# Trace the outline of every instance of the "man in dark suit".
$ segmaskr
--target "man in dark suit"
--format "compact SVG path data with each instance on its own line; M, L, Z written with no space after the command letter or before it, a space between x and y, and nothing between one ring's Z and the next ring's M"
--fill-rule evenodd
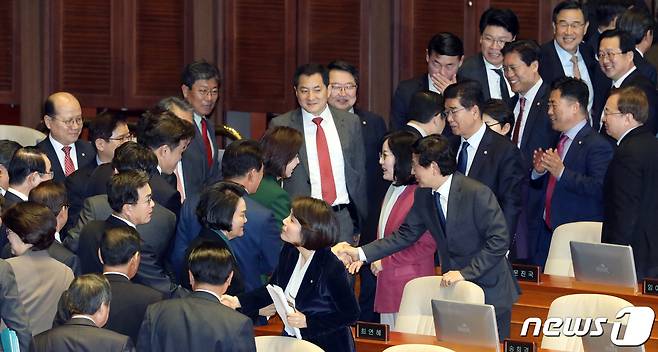
M446 119L443 114L444 108L444 103L443 96L437 93L430 91L422 91L414 94L410 103L409 120L401 129L412 133L419 139L431 134L442 134L446 125Z
M602 242L632 246L638 279L658 276L658 257L650 250L657 247L655 230L658 226L658 140L643 124L648 118L648 101L640 89L633 86L614 91L609 97L605 107L603 120L608 134L617 140L617 148L606 173L603 185L603 204L604 212L603 221Z
M66 178L66 189L68 194L69 208L69 220L66 225L66 229L73 227L77 221L84 199L88 197L87 188L91 176L93 172L99 165L111 162L116 148L125 142L130 141L133 137L124 118L113 113L105 112L96 116L89 126L89 138L96 152L96 156L95 161L73 172L70 176Z
M601 34L599 48L599 62L601 71L605 76L597 75L597 86L602 88L597 90L597 95L592 113L593 121L593 127L598 130L602 131L603 126L600 122L603 111L603 107L612 88L621 88L631 86L635 86L643 90L649 102L649 111L648 120L643 125L655 134L658 132L658 118L656 115L656 106L658 103L658 98L654 84L638 70L633 61L636 54L631 36L626 32L619 30L610 30Z
M429 90L441 94L446 87L451 84L456 82L457 78L457 72L462 63L464 53L463 44L460 38L451 33L443 32L433 36L429 42L425 53L427 64L427 72L421 76L400 82L397 87L393 98L390 123L390 131L396 131L402 128L408 120L409 105L413 94L419 91L425 91Z
M589 17L589 24L585 39L585 44L592 53L597 53L598 51L599 37L601 33L609 29L613 29L615 28L618 17L626 11L629 2L625 0L605 0L603 1L588 2L584 4L584 10L594 15Z
M356 106L359 82L359 72L356 67L346 62L338 60L328 64L330 94L328 100L329 105L334 108L356 114L361 122L361 128L365 154L365 164L367 181L367 193L369 209L367 217L361 229L360 243L368 243L375 239L379 218L380 209L388 184L383 178L381 168L379 164L379 156L383 139L387 131L386 123L381 116ZM380 317L373 310L376 283L376 279L368 267L361 271L360 301L361 315L360 320L378 322Z
M534 154L531 186L541 189L543 193L542 205L529 214L529 220L539 235L534 254L530 254L537 265L544 265L548 254L553 230L564 223L583 221L601 221L603 214L602 202L603 196L603 178L612 156L612 146L587 123L588 114L586 108L588 100L588 92L586 84L580 80L569 77L564 77L553 83L549 101L549 114L554 129L562 133L556 149L538 150Z
M102 265L98 257L98 251L102 234L107 230L112 228L128 226L135 228L136 225L150 222L154 204L147 174L142 171L126 171L113 176L108 185L108 200L113 212L105 221L93 221L87 224L81 231L77 253L80 258L83 273L102 273Z
M364 145L361 140L362 136L360 120L356 115L333 108L327 104L329 93L329 73L323 65L307 64L296 68L294 79L294 88L300 108L276 117L271 121L271 126L285 126L297 129L303 134L305 142L299 152L300 164L290 178L284 180L284 189L289 192L292 198L299 196L309 196L326 201L335 210L340 226L340 241L358 242L358 235L368 212L366 192L365 158Z
M256 351L253 329L250 319L222 304L221 296L225 293L231 282L233 263L230 252L225 249L220 249L211 243L203 243L191 251L189 261L189 274L194 292L186 298L162 301L149 306L139 332L138 347L139 351L199 351L211 349L226 351Z
M655 22L652 16L646 9L637 7L631 7L620 16L617 22L616 28L628 32L635 42L635 50L633 58L634 63L640 73L650 80L655 87L658 80L658 75L655 67L644 58L645 54L653 44L653 40L655 27Z
M457 76L458 81L469 79L480 83L485 101L491 99L501 99L508 104L512 94L503 73L503 55L501 50L505 44L514 40L518 34L519 27L518 18L512 10L508 9L489 8L481 15L479 24L480 36L480 46L481 52L464 60L463 64L459 69Z
M220 86L220 71L213 65L204 61L195 61L185 66L182 75L181 91L184 98L193 108L193 122L195 129L195 134L188 147L189 152L183 154L182 164L184 168L185 191L187 196L191 196L200 192L204 186L216 181L220 178L218 145L215 135L215 127L210 117L219 98ZM186 169L191 171L185 173ZM172 111L177 115L176 111Z
M413 169L420 187L416 190L414 203L403 224L393 235L373 242L363 247L355 248L343 243L336 247L338 255L347 255L354 261L371 262L406 248L416 241L428 229L436 241L442 270L442 286L450 286L459 281L466 280L476 283L484 289L485 303L494 305L500 338L507 338L510 333L511 309L520 292L509 263L505 255L509 247L510 237L504 216L493 193L487 187L472 179L455 172L457 167L448 141L442 136L431 135L418 141L414 148Z
M37 144L38 148L45 152L53 165L54 177L55 181L63 183L67 177L75 171L95 162L95 152L90 143L79 139L83 124L82 114L80 104L74 96L65 92L57 92L48 97L45 104L43 121L49 132L48 138Z
M32 334L29 327L29 321L19 294L17 285L14 273L10 264L0 258L0 315L4 324L1 326L5 326L15 331L19 342L20 351L28 351L32 340ZM0 209L2 202L0 198Z
M11 160L14 154L17 150L21 148L20 144L14 141L6 140L0 140L0 195L4 196L5 193L9 187L9 180L8 167Z
M589 24L586 15L578 1L566 0L558 4L554 9L552 15L554 34L554 39L542 45L539 72L544 81L549 85L557 79L566 76L580 78L587 84L590 95L590 99L588 103L588 111L591 110L594 92L593 77L596 62L591 48L583 43L583 39Z
M108 320L110 309L110 303L112 296L109 282L102 276L95 274L87 274L74 279L63 298L65 302L64 305L69 309L68 314L72 317L66 323L35 336L32 351L38 352L65 351L95 352L104 351L136 351L130 337L102 328Z
M470 80L461 82L450 86L444 92L444 113L455 137L452 148L457 156L457 171L478 181L489 187L494 193L504 215L511 239L514 236L521 208L521 188L524 178L521 155L518 149L505 137L493 131L483 122L481 108L483 106L482 91L478 82Z

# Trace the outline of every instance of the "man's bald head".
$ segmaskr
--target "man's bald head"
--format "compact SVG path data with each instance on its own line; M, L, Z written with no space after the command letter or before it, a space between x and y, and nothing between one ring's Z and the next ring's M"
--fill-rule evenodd
M58 92L49 96L45 104L44 109L45 113L44 118L44 122L53 138L64 145L69 145L74 143L78 139L81 132L83 123L80 103L72 94L65 92Z

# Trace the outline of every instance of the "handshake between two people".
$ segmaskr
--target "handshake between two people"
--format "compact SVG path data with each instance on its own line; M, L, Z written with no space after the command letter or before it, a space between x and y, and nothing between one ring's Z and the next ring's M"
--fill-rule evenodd
M360 260L358 248L354 247L347 242L340 242L331 248L332 252L341 260L350 274L354 274L359 271L364 262Z

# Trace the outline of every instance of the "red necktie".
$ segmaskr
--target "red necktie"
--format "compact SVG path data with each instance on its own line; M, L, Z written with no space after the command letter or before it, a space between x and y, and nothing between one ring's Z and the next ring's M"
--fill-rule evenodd
M549 177L548 183L546 191L545 208L545 221L548 227L551 228L550 215L551 217L551 203L557 180L552 174ZM563 135L558 143L557 150L560 157L563 158L563 154L564 146L566 142L569 138L567 135Z
M201 132L203 137L205 148L208 165L210 168L212 165L212 159L213 161L212 152L212 146L209 137L208 138L207 122L205 118L201 118L201 127L202 131Z
M328 145L327 140L323 129L321 123L323 119L320 117L315 117L312 121L317 125L316 136L316 142L317 152L320 169L322 194L323 200L330 205L332 205L336 198L336 191Z
M518 145L519 135L519 131L520 129L523 116L526 100L524 97L520 97L519 103L520 107L518 116L517 116L515 124L512 138L512 142L516 145Z
M72 159L70 155L71 147L69 146L65 146L61 148L64 153L64 160L65 168L64 170L65 176L68 176L75 171L75 167Z

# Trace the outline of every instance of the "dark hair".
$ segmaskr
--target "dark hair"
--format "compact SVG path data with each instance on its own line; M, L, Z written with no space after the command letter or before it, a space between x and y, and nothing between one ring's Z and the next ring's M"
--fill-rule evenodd
M500 52L504 55L506 55L509 53L516 52L524 63L529 66L535 61L539 62L541 53L541 49L535 41L531 40L518 40L506 43Z
M493 26L502 27L510 33L515 37L518 35L519 29L519 24L518 19L515 13L510 9L505 8L503 9L493 8L489 8L484 12L480 18L479 26L480 34L484 34L483 33L487 26Z
M260 141L260 149L262 150L264 162L264 173L274 177L283 177L287 166L297 155L304 141L302 133L293 128L285 126L278 126L267 131Z
M0 165L7 167L13 156L16 151L21 148L20 144L14 141L8 140L0 140Z
M189 122L181 119L169 111L148 111L143 114L138 123L137 130L137 138L138 142L152 149L156 149L164 145L172 149L178 147L182 140L192 139L195 134L195 127Z
M453 34L448 32L441 32L433 36L428 43L427 50L427 54L430 55L434 52L439 55L452 56L464 56L464 51L463 44L460 38Z
M481 109L484 102L482 87L479 82L472 80L462 80L464 81L449 85L444 92L444 99L459 99L459 104L468 109L477 106L481 113Z
M89 140L95 149L96 147L94 142L98 139L102 139L108 142L112 135L114 131L120 123L126 123L126 120L124 116L114 113L106 112L102 112L95 117L89 124Z
M127 264L132 257L140 250L140 244L141 240L138 231L130 226L123 226L106 230L102 235L99 248L104 265L113 266L123 265Z
M71 283L68 290L64 291L62 298L67 311L71 316L77 314L92 315L100 309L102 304L110 305L112 295L109 282L102 274L86 274L76 277Z
M190 271L196 282L204 283L214 285L222 285L228 280L230 273L234 271L234 267L233 258L229 250L222 248L217 244L210 241L203 241L192 248L188 257L188 266Z
M301 241L298 245L309 250L317 250L329 247L335 244L338 238L339 226L338 222L332 208L324 201L309 197L298 197L292 201L291 211L293 216L298 220L301 226Z
M418 164L423 167L426 168L430 166L432 162L435 162L439 168L442 176L447 176L452 174L456 171L457 167L454 152L450 146L449 141L444 136L438 135L430 135L418 140L414 145L412 153L418 155Z
M211 229L227 231L232 231L232 220L239 201L246 192L243 187L233 182L223 181L214 184L206 188L202 193L196 209L196 214L199 221L204 227Z
M432 118L444 111L443 98L439 93L428 91L419 91L412 96L409 107L408 119L417 121L421 123L426 123L432 120Z
M598 26L609 26L614 19L619 16L625 11L627 7L625 3L627 1L611 0L607 0L605 1L598 1L594 10L595 19Z
M337 70L344 71L350 73L353 77L357 86L359 85L359 80L360 78L358 69L354 66L344 61L340 60L337 60L330 62L327 67L328 71Z
M609 96L615 95L619 95L618 106L619 111L623 113L630 113L636 121L643 124L647 122L648 118L649 105L646 93L640 88L632 86L617 89L613 89Z
M57 115L55 107L55 104L52 98L51 94L46 100L44 104L44 114L49 116L52 117L56 115Z
M220 72L216 66L207 62L204 60L198 60L200 61L195 61L185 66L181 75L182 83L191 89L194 83L199 80L208 80L213 79L217 80L219 85L221 78Z
M627 32L622 30L616 29L607 30L600 34L599 41L599 47L602 40L617 37L619 40L619 48L622 53L627 53L635 50L635 44L631 35ZM633 54L636 55L636 53Z
M38 148L33 146L23 147L16 150L8 166L9 183L12 185L17 185L22 184L31 173L35 172L42 173L46 173L46 163L44 158L48 157Z
M112 167L120 173L125 171L134 170L144 171L151 177L156 174L159 173L157 169L158 165L158 161L156 156L152 150L138 143L131 141L129 141L116 148L111 164Z
M3 210L5 202L5 198L0 193L0 217L1 215L1 214Z
M53 180L49 180L42 182L29 192L29 200L43 205L47 206L56 217L58 215L64 206L68 206L68 201L66 187L62 184Z
M294 73L293 84L294 87L297 88L299 81L300 76L304 75L305 76L311 76L315 74L320 74L322 78L324 85L328 87L329 81L329 76L328 71L323 65L314 63L309 63L297 67Z
M28 201L15 204L4 211L2 215L3 224L17 235L24 243L33 245L32 250L37 251L49 248L55 239L54 235L56 231L56 220L55 216L49 208L44 205L31 201Z
M656 25L653 17L645 9L637 7L632 7L621 14L616 23L616 28L628 32L635 44L639 44L648 31L654 31Z
M552 14L552 22L557 25L557 17L561 11L566 10L571 10L573 9L580 10L583 15L585 22L589 21L588 20L586 11L584 11L579 1L570 0L563 1L554 7Z
M388 146L395 159L393 174L394 174L394 185L398 186L414 184L416 182L415 177L411 172L412 170L412 152L414 144L418 139L416 135L408 131L403 131L401 130L390 133L384 137L384 141L388 141Z
M234 141L227 146L223 155L221 165L224 178L232 178L246 175L250 170L254 169L259 172L263 165L263 153L257 141L246 139Z
M482 108L482 113L488 115L499 123L501 127L506 124L510 124L510 127L514 125L515 119L513 111L503 100L499 99L488 99L484 104Z
M174 106L183 111L189 112L193 112L193 108L191 104L185 100L179 97L174 96L170 96L162 99L157 103L157 108L163 110L171 111Z
M117 174L113 175L107 185L107 192L108 202L110 206L115 212L120 213L125 204L136 204L139 199L138 189L143 187L149 183L149 176L144 171L134 170L129 170L121 172Z
M571 77L561 77L552 83L551 90L559 90L562 98L566 98L579 103L581 112L587 115L587 110L589 95L589 91L587 86L582 80Z

